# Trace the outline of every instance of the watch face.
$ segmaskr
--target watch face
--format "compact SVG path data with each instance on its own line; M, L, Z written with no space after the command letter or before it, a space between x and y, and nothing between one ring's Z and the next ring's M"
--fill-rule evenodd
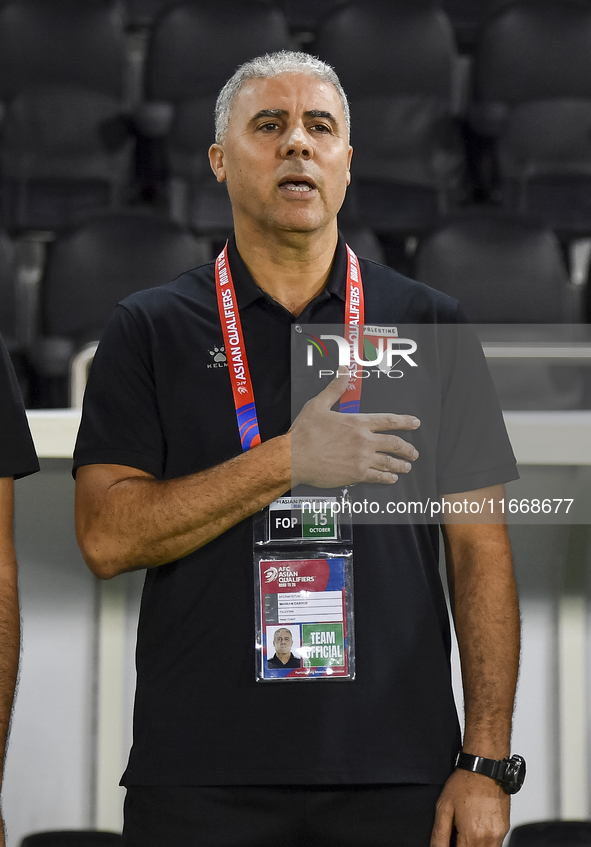
M513 794L518 792L522 786L525 778L526 768L525 760L521 756L515 755L506 761L508 763L503 777L502 784L503 789L508 793Z

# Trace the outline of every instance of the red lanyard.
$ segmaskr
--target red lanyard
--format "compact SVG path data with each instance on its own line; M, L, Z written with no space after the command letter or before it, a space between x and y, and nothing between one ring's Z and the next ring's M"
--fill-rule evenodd
M215 276L218 307L223 334L241 443L244 451L261 443L253 389L233 282L228 260L226 244L215 263ZM350 379L345 398L341 400L340 411L350 413L359 411L362 382L356 375L357 367L353 353L358 350L361 334L360 329L364 324L364 302L362 281L357 258L347 244L347 277L345 315L345 336L351 348Z
M350 369L349 383L346 391L340 402L340 411L346 413L359 413L360 405L362 382L357 376L357 365L354 354L359 352L359 346L363 334L362 329L364 325L364 298L362 280L358 260L353 251L347 246L347 278L345 316L345 336L350 348Z

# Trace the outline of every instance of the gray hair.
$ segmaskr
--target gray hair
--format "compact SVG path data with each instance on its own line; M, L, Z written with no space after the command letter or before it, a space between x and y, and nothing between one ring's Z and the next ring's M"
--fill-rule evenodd
M225 141L233 100L245 81L256 78L270 78L283 74L305 74L333 84L339 96L343 107L348 133L350 129L350 113L348 100L336 73L332 67L318 58L306 53L283 50L255 58L241 65L223 87L218 96L215 108L215 120L216 142L221 144Z

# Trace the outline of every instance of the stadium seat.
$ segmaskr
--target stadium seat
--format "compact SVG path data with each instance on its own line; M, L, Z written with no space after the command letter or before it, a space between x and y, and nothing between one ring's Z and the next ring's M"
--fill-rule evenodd
M457 124L451 113L454 92L453 85L457 56L452 28L445 13L426 0L410 3L403 0L371 0L365 3L354 3L333 14L320 29L314 50L320 57L335 67L351 103L353 156L352 171L353 179L348 204L354 208L349 214L379 232L411 234L430 229L464 197L464 149Z
M187 269L201 264L209 258L205 248L193 235L172 221L139 211L122 211L97 215L59 236L50 247L41 288L41 319L42 333L31 347L31 363L40 380L38 404L67 406L66 379L70 360L75 351L88 342L98 340L109 317L118 301L136 291L168 282Z
M279 5L285 16L292 31L297 34L306 33L313 38L318 28L331 13L348 4L353 0L279 0Z
M499 175L504 207L526 215L534 213L566 238L591 234L591 97L585 100L576 99L534 100L515 106L511 111L498 143Z
M258 55L294 46L284 17L278 9L262 3L233 0L223 5L205 4L199 0L191 0L172 7L157 19L150 39L146 65L146 104L138 116L138 126L145 137L164 139L167 164L167 181L171 215L175 219L205 233L226 234L231 227L231 211L225 188L216 182L209 165L207 151L214 138L213 109L219 90L239 64Z
M591 821L569 821L559 820L525 824L515 827L512 831L508 843L508 847L588 847L591 843Z
M0 7L0 100L7 102L25 87L40 85L74 85L121 100L123 96L123 81L125 60L123 28L116 4L109 0L7 0Z
M154 22L155 18L168 6L175 2L175 0L126 0L125 5L125 15L127 25L134 28L142 28L151 26Z
M117 3L112 0L6 0L0 7L0 100L4 109L0 145L0 172L3 224L9 231L36 230L57 230L72 223L79 214L114 204L131 180L132 141L124 114L124 87L125 51L123 27Z
M553 233L536 222L487 212L480 214L465 214L447 222L420 244L416 259L416 275L419 280L441 290L460 301L470 321L474 323L509 324L544 324L573 322L575 316L568 276L559 245Z
M585 0L518 0L503 5L488 21L482 30L475 53L474 76L474 103L470 120L477 133L491 140L482 173L491 196L501 195L506 207L522 213L541 215L552 228L576 235L591 231L591 206L586 202L591 166L591 141L589 137L589 116L591 112L591 4Z
M3 224L9 231L38 230L57 231L73 223L81 216L104 207L115 207L126 200L133 169L133 140L119 101L106 94L69 86L32 86L21 91L7 106L0 143L0 179Z
M551 341L585 340L585 327L581 325L582 338L569 326L550 328L546 325L569 325L581 317L575 305L567 272L557 238L549 229L534 221L484 212L479 214L464 215L449 221L422 242L417 252L415 274L417 279L457 299L471 322L496 326L484 331L486 340L501 342L533 341L543 345ZM588 403L589 368L547 364L547 360L512 362L505 359L488 362L504 409L553 409L580 408Z
M25 837L20 843L20 847L120 847L123 842L122 835L117 833L86 830L67 830L65 831L49 831L36 833Z
M502 5L511 0L441 0L441 5L450 18L456 34L459 48L464 52L471 52L474 47L479 30L489 14Z

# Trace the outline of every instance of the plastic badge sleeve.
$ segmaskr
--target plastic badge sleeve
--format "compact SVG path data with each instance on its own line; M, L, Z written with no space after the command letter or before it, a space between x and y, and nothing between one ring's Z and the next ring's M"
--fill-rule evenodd
M353 605L353 555L350 516L336 515L329 505L335 498L309 497L280 498L258 515L254 526L255 627L256 633L257 681L272 681L353 680L355 676L354 614Z

